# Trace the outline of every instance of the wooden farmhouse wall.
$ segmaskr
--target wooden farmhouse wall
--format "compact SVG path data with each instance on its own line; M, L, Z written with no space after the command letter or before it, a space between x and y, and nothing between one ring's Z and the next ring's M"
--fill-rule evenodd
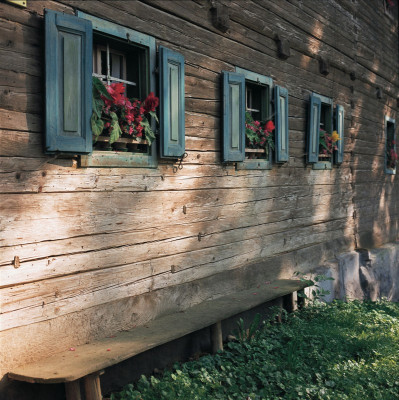
M229 29L225 32L214 26L210 0L177 1L27 1L26 9L0 1L0 249L1 349L1 378L9 368L141 323L156 316L259 281L291 276L294 271L308 271L341 253L358 248L371 248L397 239L399 230L399 176L385 173L384 116L398 120L398 7L386 14L383 0L282 0L222 1L227 6ZM152 36L158 44L179 52L185 59L185 138L187 155L180 170L175 161L159 161L157 168L80 168L79 157L44 155L44 8L71 14L78 10ZM274 83L288 89L289 109L289 161L266 170L237 170L233 163L221 163L221 71L235 71L236 66L272 78ZM316 170L306 163L306 141L309 100L312 91L329 98L344 107L344 163L329 170ZM279 57L277 35L289 49L289 58Z

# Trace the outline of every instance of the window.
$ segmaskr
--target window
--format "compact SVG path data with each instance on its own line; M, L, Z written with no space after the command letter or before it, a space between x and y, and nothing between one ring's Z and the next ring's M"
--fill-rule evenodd
M288 162L288 91L278 86L273 87L273 82L271 78L237 67L235 72L223 72L223 96L224 102L223 107L224 111L223 120L223 162L237 162L236 169L268 169L272 168L273 150L276 162Z
M340 164L343 162L344 138L344 110L342 106L338 105L334 108L332 99L318 94L312 93L310 99L308 126L307 157L307 162L313 164L313 169L331 169L333 163Z
M395 19L395 0L382 0L383 2L383 6L385 15L386 15L393 20Z
M156 92L155 87L156 46L155 38L78 11L77 17L47 10L45 14L46 30L46 94L49 100L46 105L46 153L62 153L81 154L81 165L88 167L155 167L157 162L155 141L151 145L143 138L129 136L127 132L110 146L110 136L105 129L101 131L93 148L90 120L92 113L92 75L107 84L122 83L126 86L124 95L131 99L144 100L150 92ZM183 155L185 149L184 126L184 59L182 55L160 46L159 57L160 80L162 83L159 95L160 101L160 114L159 135L161 150L161 157L176 158ZM170 74L170 68L176 72Z
M396 168L398 161L398 156L396 150L396 143L395 136L396 124L394 119L385 116L385 130L384 128L385 134L385 173L393 175L396 174Z

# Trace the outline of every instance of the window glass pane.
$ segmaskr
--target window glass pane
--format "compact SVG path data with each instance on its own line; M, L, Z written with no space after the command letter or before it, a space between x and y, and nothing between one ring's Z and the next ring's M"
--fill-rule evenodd
M123 56L115 54L111 52L110 57L110 74L111 76L116 78L123 79L123 72L122 68L123 64Z
M101 51L101 72L99 72L103 75L107 75L107 60L106 51Z

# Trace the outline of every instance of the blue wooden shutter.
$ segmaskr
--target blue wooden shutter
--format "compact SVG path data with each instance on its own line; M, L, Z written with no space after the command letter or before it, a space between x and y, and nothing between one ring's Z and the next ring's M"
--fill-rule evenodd
M77 154L84 154L92 151L92 134L90 124L90 119L92 111L92 26L91 22L77 17L49 10L45 11L45 56L46 78L46 153L53 153L63 152Z
M343 106L339 105L337 105L335 111L335 122L336 130L339 135L340 139L337 143L337 152L336 150L334 154L335 156L335 163L340 165L343 161L344 151L344 110Z
M183 156L185 149L185 114L184 57L180 54L164 47L160 46L159 51L160 81L160 154L162 158L172 157L175 158Z
M222 71L223 87L223 162L239 162L245 159L245 76L237 73Z
M288 90L279 86L275 86L275 107L276 111L275 124L275 134L276 162L280 163L288 161L289 157L289 137L288 114Z
M319 154L319 144L320 124L321 104L321 100L316 96L312 94L310 97L309 118L308 121L308 146L307 150L308 156L308 163L317 163Z

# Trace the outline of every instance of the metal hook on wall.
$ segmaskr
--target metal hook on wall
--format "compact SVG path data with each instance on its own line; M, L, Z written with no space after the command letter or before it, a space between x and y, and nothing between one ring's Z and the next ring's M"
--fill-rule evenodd
M179 170L183 169L183 167L182 163L184 159L188 157L188 154L186 152L179 158L178 159L178 165L173 166L173 172L175 173Z

